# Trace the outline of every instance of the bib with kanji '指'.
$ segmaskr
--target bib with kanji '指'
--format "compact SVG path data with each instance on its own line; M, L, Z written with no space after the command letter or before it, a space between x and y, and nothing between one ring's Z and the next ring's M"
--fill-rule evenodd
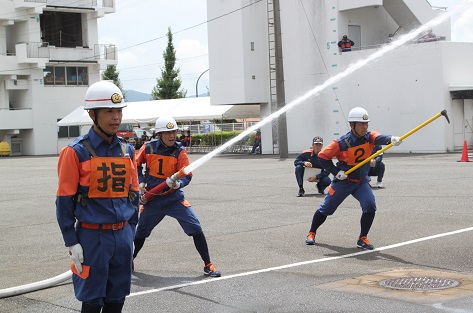
M131 175L130 175L132 168L131 159L128 157L91 157L91 162L90 185L88 193L88 198L117 198L128 197L129 191L129 187L131 183Z

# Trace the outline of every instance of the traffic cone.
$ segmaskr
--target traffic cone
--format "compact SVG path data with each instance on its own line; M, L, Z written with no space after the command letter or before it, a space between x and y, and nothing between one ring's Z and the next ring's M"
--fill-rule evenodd
M468 157L467 141L465 140L464 139L464 144L462 154L461 160L457 161L458 162L470 162L469 158Z

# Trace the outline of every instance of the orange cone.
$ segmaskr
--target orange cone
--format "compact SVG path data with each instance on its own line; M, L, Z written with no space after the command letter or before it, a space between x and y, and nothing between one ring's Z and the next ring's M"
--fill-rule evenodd
M464 139L464 144L462 154L461 160L457 161L458 162L470 162L469 158L468 157L467 141L465 140Z

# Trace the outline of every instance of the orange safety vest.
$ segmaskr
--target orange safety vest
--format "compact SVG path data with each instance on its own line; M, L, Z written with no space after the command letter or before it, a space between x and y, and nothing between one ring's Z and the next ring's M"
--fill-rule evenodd
M347 42L342 41L341 46L342 50L343 49L351 48L352 44L351 45L351 41L347 41Z
M90 198L116 198L129 197L129 187L131 183L131 176L130 174L133 168L132 161L129 157L125 157L126 144L122 143L122 157L98 157L87 141L83 140L83 143L91 154L90 166L91 166L89 191L87 196Z

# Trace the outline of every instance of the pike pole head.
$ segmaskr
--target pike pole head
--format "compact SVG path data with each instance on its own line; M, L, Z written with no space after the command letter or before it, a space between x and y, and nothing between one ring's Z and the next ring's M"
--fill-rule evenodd
M449 118L447 114L447 112L448 111L444 110L440 112L441 114L442 115L446 118L448 123L450 124L450 122Z

